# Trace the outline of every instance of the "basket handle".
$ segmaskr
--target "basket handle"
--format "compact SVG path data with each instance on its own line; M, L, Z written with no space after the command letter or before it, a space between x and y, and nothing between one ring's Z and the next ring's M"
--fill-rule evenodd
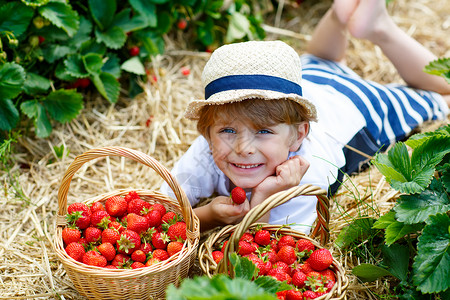
M284 191L276 193L269 197L260 204L252 208L243 219L236 227L227 244L224 250L224 257L218 266L218 272L223 273L228 273L228 253L237 252L239 245L239 240L252 224L262 217L272 209L284 203L297 196L316 196L318 200L316 207L318 217L316 225L310 236L314 237L320 232L321 245L325 245L328 241L329 237L329 230L328 226L329 222L329 202L326 191L316 186L307 183L306 185L296 186Z
M187 229L192 233L194 230L194 221L193 219L194 213L187 197L185 193L173 175L163 166L156 160L150 156L142 152L124 147L111 146L107 147L97 148L89 150L82 154L77 156L67 169L62 180L61 185L58 191L58 203L59 207L58 214L58 218L64 218L67 213L67 196L71 181L76 171L80 169L82 165L96 158L111 156L117 156L129 158L153 169L160 176L164 179L173 191L178 202L181 208L182 214L187 226Z

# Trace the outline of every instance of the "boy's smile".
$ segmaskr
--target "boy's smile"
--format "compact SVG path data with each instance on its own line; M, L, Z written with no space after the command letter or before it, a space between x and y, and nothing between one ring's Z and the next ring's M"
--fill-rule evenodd
M218 122L210 128L210 146L215 163L234 184L243 188L248 189L254 188L266 178L275 174L276 167L285 161L288 157L289 151L297 151L301 143L296 140L296 131L292 130L292 126L285 124L279 124L262 128L256 129L248 124L236 120L231 122Z

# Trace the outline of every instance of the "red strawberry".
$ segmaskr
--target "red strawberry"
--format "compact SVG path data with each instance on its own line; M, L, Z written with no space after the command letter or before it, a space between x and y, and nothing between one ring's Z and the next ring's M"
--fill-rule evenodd
M215 251L213 251L212 254L213 259L217 264L222 260L224 255L222 254L224 253L218 250Z
M326 269L324 270L319 272L322 276L326 277L327 281L336 281L335 275L333 271L330 269Z
M159 260L159 261L163 261L168 259L169 257L169 255L166 250L160 249L155 249L152 254L153 254L153 258L155 258Z
M91 217L91 226L97 227L100 228L107 228L110 222L111 222L110 217L110 216L107 211L101 211L101 210L93 213Z
M324 286L321 274L316 271L313 271L306 274L307 278L306 282L305 280L305 285L310 287L311 290L316 291L317 291Z
M151 266L160 262L160 260L154 257L150 258L146 263L145 266L147 267Z
M166 213L167 212L165 207L162 204L158 203L154 203L151 207L152 210L156 210L159 211L161 216L164 216Z
M272 249L276 252L277 252L279 248L278 245L278 241L276 239L272 239L270 242L271 249Z
M243 203L246 199L246 195L245 191L241 188L239 187L235 187L231 192L231 198L234 203L239 205Z
M295 240L292 236L288 235L285 235L280 238L278 242L278 249L280 249L284 246L289 245L287 246L295 247Z
M153 251L152 245L149 243L144 242L142 243L141 244L140 250L141 250L146 254L147 254Z
M254 241L254 236L250 233L249 232L245 232L239 240L242 241L250 242L250 243Z
M96 251L92 250L87 252L86 252L84 256L83 257L82 262L85 264L100 267L104 267L107 265L107 261L105 257Z
M265 246L269 244L271 239L270 232L266 230L260 230L255 233L254 239L256 243L262 246Z
M106 200L105 205L106 210L111 216L116 217L122 217L127 211L127 207L128 203L127 202L123 197L119 196L112 196Z
M89 86L91 82L89 78L80 78L73 84L77 87L80 87L84 89L88 87Z
M137 232L139 234L145 231L149 228L149 223L147 218L136 214L134 213L129 213L127 216L127 229Z
M90 208L91 212L93 213L100 210L105 211L105 207L104 206L101 202L97 201L93 203L92 204Z
M183 30L187 27L187 20L185 19L180 19L179 21L178 19L177 25L178 29Z
M312 267L310 265L306 260L303 264L299 265L298 269L304 273L307 274L312 271L313 271Z
M103 268L110 269L117 269L117 267L112 265L108 265Z
M79 241L81 237L81 233L78 229L67 227L62 230L62 238L66 246L73 242L77 242Z
M224 242L221 248L221 252L223 253L226 246L228 242L228 240Z
M286 300L302 300L303 298L302 292L297 290L288 290L286 293Z
M140 48L138 46L134 46L130 48L129 51L130 56L135 56L139 55L140 51Z
M287 273L280 269L276 268L268 271L267 276L271 276L278 280L279 281L286 281L289 285L292 279Z
M277 299L283 300L287 299L285 298L286 296L287 290L282 291L276 292Z
M290 265L289 265L282 261L277 261L276 263L272 265L272 268L274 268L280 269L284 272L290 275L292 272Z
M116 244L119 253L128 254L132 255L131 254L135 249L139 249L141 244L141 242L139 234L131 230L127 229L122 232L119 239Z
M292 284L298 288L302 288L305 286L305 282L307 279L307 277L303 272L299 271L295 271L292 277Z
M307 290L303 292L303 298L304 300L308 300L317 298L317 297L316 293L310 290Z
M160 249L166 249L167 245L170 241L169 237L164 233L159 232L155 232L152 236L152 243L155 248Z
M272 250L267 252L266 252L262 254L263 258L273 264L280 260L279 259L276 252Z
M299 239L296 244L296 248L298 252L307 251L311 251L311 252L315 250L315 246L310 240L304 239Z
M328 249L322 248L314 251L307 260L307 261L315 271L320 271L327 269L332 263L333 261L333 258L331 254Z
M157 226L161 225L161 216L159 211L155 210L151 210L146 214L143 216L147 219L149 226L150 227L159 227Z
M239 248L238 253L242 256L248 255L248 254L252 253L257 250L257 247L254 246L254 244L241 240L243 241L239 241Z
M133 199L128 203L127 212L130 213L134 213L138 215L142 215L146 214L145 209L149 210L151 208L151 204L141 199Z
M146 260L146 253L143 251L139 249L137 250L135 250L131 255L131 259L136 262L144 263Z
M269 270L271 265L269 266L265 265L267 264L255 254L252 253L247 256L244 257L246 257L254 264L255 264L258 269L259 269L258 274L258 276L261 276L266 275Z
M187 239L186 232L186 224L184 221L180 221L172 225L168 228L167 234L172 241L184 241Z
M127 195L126 194L124 198L127 202L127 203L134 199L141 199L137 192L135 191L130 191Z
M74 203L70 205L69 205L68 209L67 220L69 224L74 224L80 229L84 229L90 226L91 211L90 209L86 204L82 203Z
M177 253L180 252L183 246L183 243L178 241L171 241L167 246L167 254L168 252L169 256L172 256Z
M120 233L124 231L125 230L125 226L124 228L120 223L116 221L113 221L108 224L108 228L114 229L116 230Z
M82 244L75 242L71 242L65 249L66 253L72 258L77 261L81 262L85 253L85 250Z
M107 243L111 243L112 245L116 245L116 243L120 238L120 234L116 229L108 228L104 230L103 231L101 236L103 244L104 243L107 242Z
M85 238L87 243L95 243L101 240L102 232L99 228L93 227L87 227L84 232L84 236Z
M118 253L120 254L116 254L116 255L111 263L111 265L112 265L119 268L126 268L126 267L131 260L129 256L124 254Z
M145 267L145 266L142 262L138 262L136 261L132 263L131 266L132 269L136 269Z
M293 264L297 259L295 249L291 246L284 246L280 248L280 249L277 253L278 258L282 261L289 265Z
M330 292L334 285L335 285L335 281L334 280L330 280L326 283L325 288L327 289L326 292Z
M190 70L189 67L184 66L180 68L182 75L187 76L190 74Z
M108 242L104 242L98 246L97 247L97 248L101 254L105 257L107 261L111 261L115 258L116 254L116 251L113 245L114 244L112 244Z
M169 211L161 217L161 221L162 223L173 224L178 220L177 216L174 212L170 211Z

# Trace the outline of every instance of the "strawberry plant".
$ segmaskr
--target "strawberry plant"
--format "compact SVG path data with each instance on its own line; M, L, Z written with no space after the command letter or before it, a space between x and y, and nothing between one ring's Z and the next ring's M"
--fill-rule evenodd
M400 281L394 291L403 299L428 299L434 297L438 299L450 299L450 277L448 273L450 265L450 124L433 132L413 135L405 142L398 142L385 154L378 154L373 158L373 163L395 190L400 191L401 195L392 210L378 219L358 219L349 226L354 229L343 231L340 236L345 235L347 240L352 237L356 239L361 238L361 229L366 227L370 230L384 232L384 237L379 253L373 256L379 256L379 264L361 264L353 269L353 273L364 281L372 281L383 276L394 276ZM411 149L410 154L407 147Z
M79 115L84 106L83 93L87 90L94 90L112 104L118 100L121 84L128 88L130 98L140 91L136 78L147 76L144 66L155 56L164 52L164 36L180 30L179 20L186 20L183 31L196 47L202 50L212 45L241 40L262 38L264 33L260 26L262 18L256 17L250 3L239 0L228 2L225 8L223 0L204 1L198 0L130 0L126 1L110 0L8 0L0 0L0 132L2 139L6 137L5 131L28 126L32 123L35 129L35 135L42 138L50 136L54 122L68 123Z

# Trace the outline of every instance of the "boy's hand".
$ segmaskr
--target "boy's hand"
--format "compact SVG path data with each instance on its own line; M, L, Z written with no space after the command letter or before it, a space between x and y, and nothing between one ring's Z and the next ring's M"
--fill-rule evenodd
M269 176L253 189L252 193L252 197L251 206L253 207L263 201L268 197L276 193L290 188L299 185L302 178L308 169L310 164L307 160L300 156L294 156L281 164L276 168L276 172L273 176Z

